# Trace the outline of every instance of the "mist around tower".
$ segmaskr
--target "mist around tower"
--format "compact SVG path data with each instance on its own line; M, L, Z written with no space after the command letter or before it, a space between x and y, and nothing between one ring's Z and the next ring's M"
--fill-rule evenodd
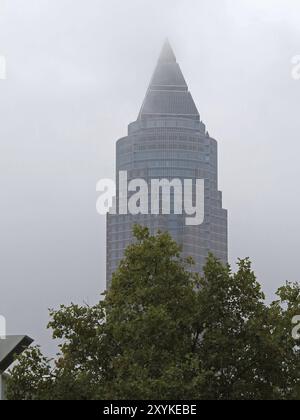
M137 419L146 415L189 415L201 417L203 400L300 400L300 320L299 241L300 119L300 0L189 0L89 0L0 0L0 316L0 407L3 400L94 401L88 408L98 417L111 415Z

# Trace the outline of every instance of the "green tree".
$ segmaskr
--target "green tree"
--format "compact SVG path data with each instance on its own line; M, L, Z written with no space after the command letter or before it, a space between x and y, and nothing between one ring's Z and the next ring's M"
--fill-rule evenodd
M61 340L60 353L54 361L46 360L38 348L31 348L21 356L12 371L8 386L8 399L57 400L136 399L300 399L300 356L296 341L292 337L292 318L299 313L300 287L296 284L288 284L278 291L278 300L267 307L264 296L252 270L250 260L240 260L237 273L232 273L229 266L224 266L211 255L208 259L202 276L194 273L192 259L182 259L179 247L166 232L151 236L147 228L135 227L134 232L136 240L126 251L125 256L113 278L111 287L100 303L93 307L63 306L57 311L52 311L49 326L53 331L53 338Z

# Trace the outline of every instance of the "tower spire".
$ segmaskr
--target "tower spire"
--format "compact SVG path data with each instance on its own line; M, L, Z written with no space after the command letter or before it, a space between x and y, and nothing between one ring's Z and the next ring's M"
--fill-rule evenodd
M176 57L168 38L167 38L164 44L159 58L159 62L169 63L176 62Z
M186 82L179 65L176 60L175 54L168 39L167 39L164 44L155 70L138 118L167 117L180 117L199 120L200 116L189 90Z

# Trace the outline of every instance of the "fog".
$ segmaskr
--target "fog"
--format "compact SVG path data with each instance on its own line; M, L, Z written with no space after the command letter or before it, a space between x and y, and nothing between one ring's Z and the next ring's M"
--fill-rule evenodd
M50 351L49 334L45 329L48 319L48 309L63 303L96 303L105 287L105 219L96 213L96 182L101 178L115 177L115 141L126 134L128 123L136 119L165 37L170 39L201 116L211 135L219 141L220 188L223 192L224 206L229 212L229 238L230 262L234 265L238 257L250 257L259 280L269 298L283 282L300 280L298 265L300 242L299 156L300 152L300 81L292 77L292 58L300 54L300 0L151 0L0 0L0 55L6 60L6 78L0 82L0 314L6 317L9 334L28 334Z

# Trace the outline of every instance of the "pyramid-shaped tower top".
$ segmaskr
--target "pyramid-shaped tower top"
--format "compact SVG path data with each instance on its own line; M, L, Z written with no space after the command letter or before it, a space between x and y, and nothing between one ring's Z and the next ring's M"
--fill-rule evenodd
M161 62L176 62L176 57L170 43L168 39L167 39L163 47L159 60Z
M139 116L140 119L158 117L179 117L200 120L199 114L179 65L177 63L175 54L168 40L167 40L164 45L151 81L141 110Z
M180 90L188 91L188 87L180 68L178 64L174 53L169 41L166 41L164 45L158 61L158 63L152 78L149 89L156 90Z

